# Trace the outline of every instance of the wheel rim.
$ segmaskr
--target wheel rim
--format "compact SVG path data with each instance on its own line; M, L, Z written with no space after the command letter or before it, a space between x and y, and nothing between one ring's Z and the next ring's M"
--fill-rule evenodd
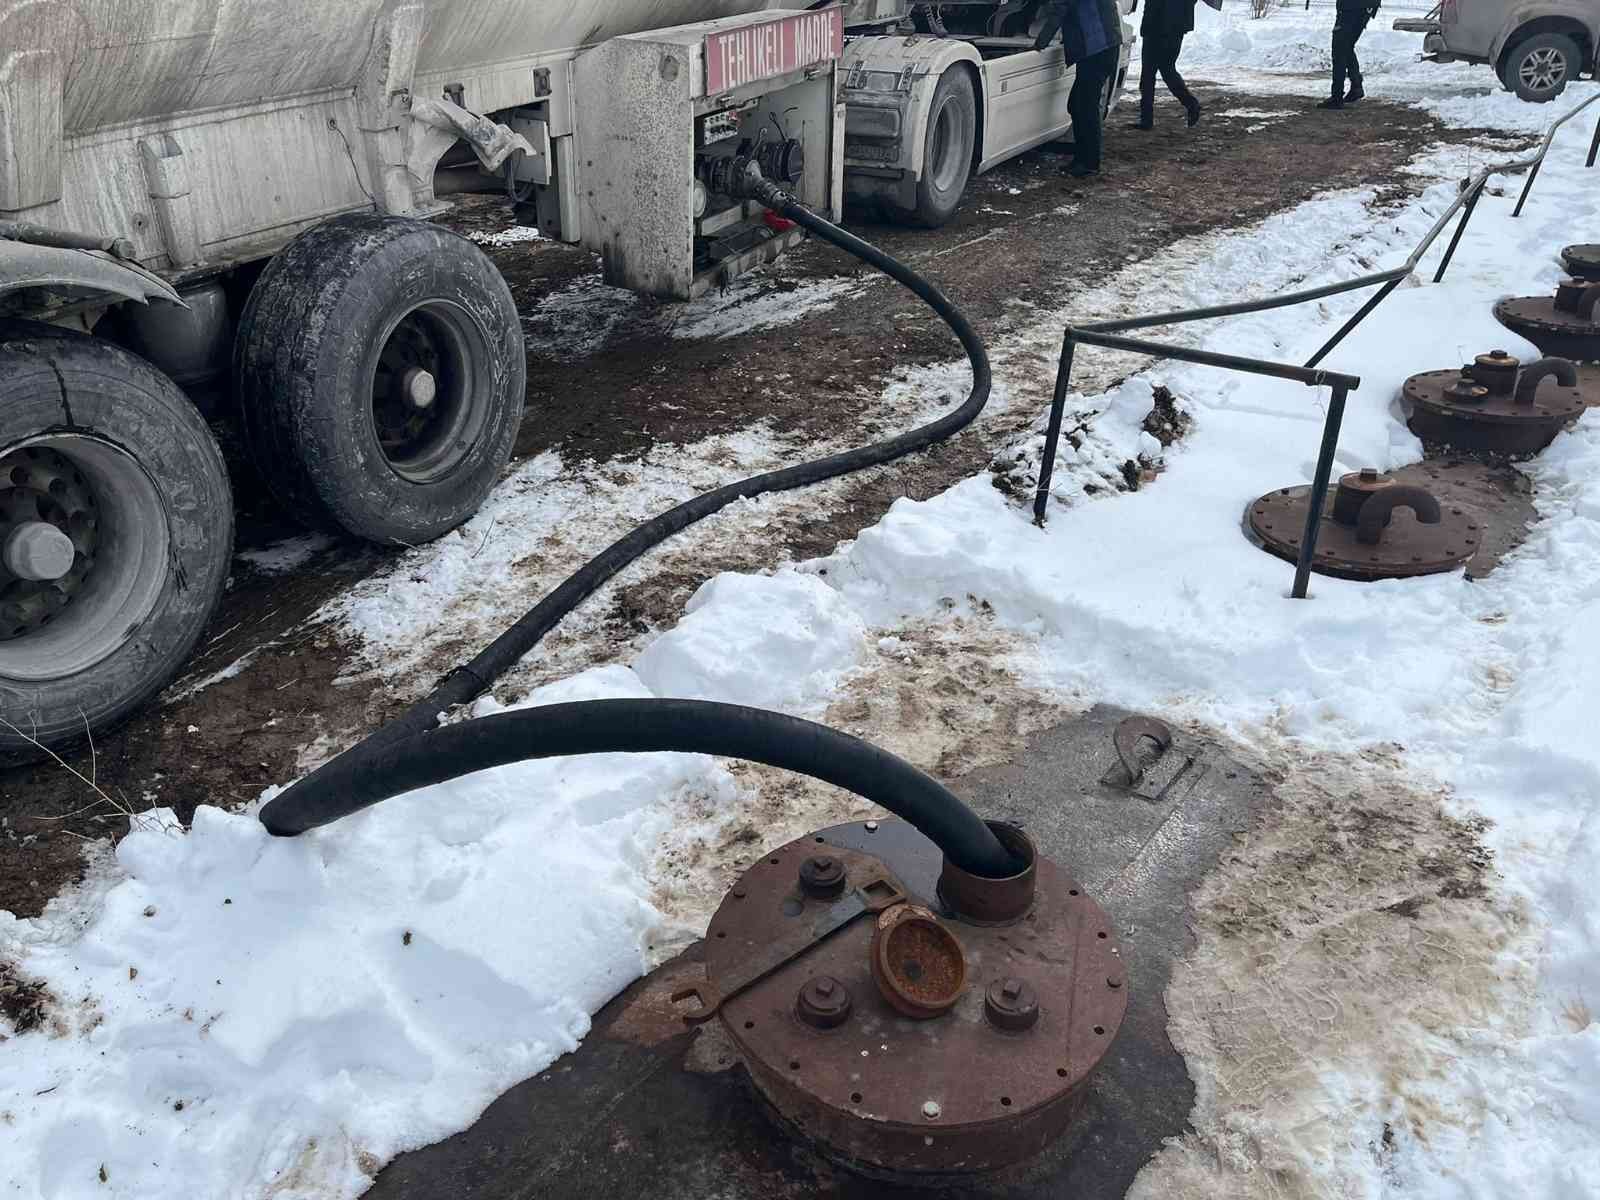
M85 435L57 434L30 440L0 454L0 677L40 683L77 674L113 654L150 615L163 591L168 573L169 532L160 490L132 456L112 444ZM70 563L63 572L48 552L28 560L26 546L60 547L62 534L71 544Z
M1530 51L1522 60L1519 69L1519 79L1530 90L1539 91L1553 90L1565 77L1567 68L1565 55L1555 48L1545 47Z
M961 157L958 152L960 116L953 111L955 105L947 103L939 109L932 134L934 149L933 187L940 192L947 192L958 184L961 171Z
M488 350L476 325L461 307L449 301L428 301L404 313L393 323L382 343L371 377L371 410L374 435L389 467L402 478L423 485L451 474L471 452L483 430L489 406L490 378L477 364L489 362Z

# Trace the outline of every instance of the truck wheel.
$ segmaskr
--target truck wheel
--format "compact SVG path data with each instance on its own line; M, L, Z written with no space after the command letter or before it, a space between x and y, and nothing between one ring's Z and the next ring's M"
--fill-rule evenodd
M161 688L184 663L221 597L228 574L233 534L232 504L224 462L211 432L175 384L143 360L102 340L31 322L0 319L0 718L0 752L14 758L69 742L125 718Z
M909 210L895 206L890 213L904 223L925 228L937 228L946 223L955 212L970 178L976 134L976 102L971 76L964 66L956 65L947 69L940 78L930 103L921 177L916 188L916 206Z
M1576 77L1581 68L1580 54L1577 44L1569 36L1553 33L1541 33L1525 39L1514 46L1504 59L1501 78L1504 86L1528 102L1548 102L1560 95L1569 81Z
M486 256L471 241L420 220L360 214L336 218L302 233L271 261L252 290L235 344L235 372L245 440L267 486L286 509L311 525L337 528L380 544L412 544L437 538L476 512L510 457L525 401L526 364L520 322L509 288Z

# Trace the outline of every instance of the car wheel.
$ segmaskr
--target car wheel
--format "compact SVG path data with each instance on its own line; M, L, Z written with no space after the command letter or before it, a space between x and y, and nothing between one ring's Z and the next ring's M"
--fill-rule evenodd
M1505 57L1502 69L1502 83L1524 100L1538 103L1547 102L1559 96L1581 70L1580 51L1572 38L1561 34L1545 33L1535 35L1518 42Z

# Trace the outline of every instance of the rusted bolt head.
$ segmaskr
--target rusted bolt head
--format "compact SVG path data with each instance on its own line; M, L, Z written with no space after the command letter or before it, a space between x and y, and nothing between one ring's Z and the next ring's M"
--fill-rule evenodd
M1374 468L1369 467L1360 469L1359 477L1362 482L1370 483L1374 482L1378 479L1379 475L1378 471Z
M927 1100L922 1106L922 1113L925 1118L931 1120L937 1120L942 1114L942 1108L940 1104L933 1100Z
M799 871L800 885L807 894L818 897L838 896L843 890L847 879L843 864L836 858L826 855L817 855L806 858L801 864Z
M985 996L985 1014L992 1025L1007 1032L1020 1032L1030 1028L1037 1022L1040 1010L1036 992L1032 985L1018 978L1005 978L992 982Z
M817 1029L831 1029L843 1024L849 1017L853 1002L848 989L837 979L827 976L819 976L809 980L801 987L796 1000L796 1013L803 1022Z

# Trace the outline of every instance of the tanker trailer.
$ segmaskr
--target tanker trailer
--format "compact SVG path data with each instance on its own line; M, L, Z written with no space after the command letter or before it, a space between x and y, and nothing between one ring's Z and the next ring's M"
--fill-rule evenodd
M762 12L759 0L0 0L0 752L23 753L71 740L132 713L180 668L221 596L228 573L234 520L226 470L206 417L232 417L250 457L278 502L305 522L391 545L437 538L475 512L508 460L524 405L526 365L519 318L504 281L474 244L430 222L458 191L508 192L522 221L598 252L609 281L660 296L689 298L777 255L802 236L735 191L731 163L755 162L817 211L839 217L843 136L835 68L844 43L840 9Z

